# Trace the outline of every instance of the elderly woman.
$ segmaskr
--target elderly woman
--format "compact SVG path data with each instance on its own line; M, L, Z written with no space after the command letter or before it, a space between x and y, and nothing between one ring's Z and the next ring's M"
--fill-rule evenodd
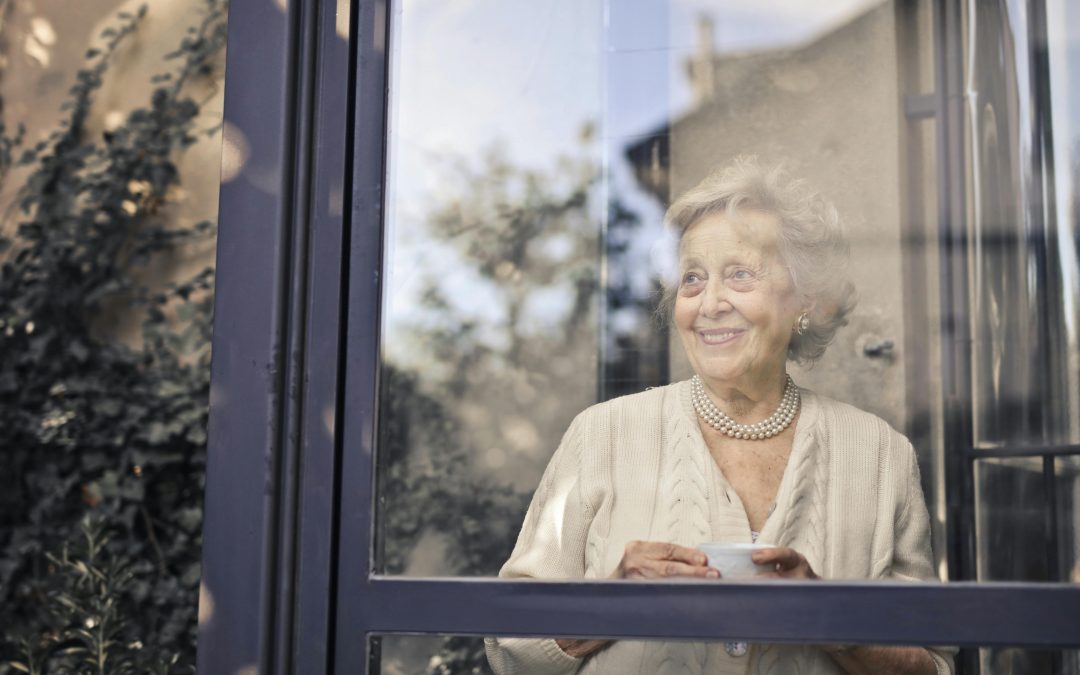
M778 170L764 171L752 160L741 160L682 195L666 215L678 239L678 281L668 288L665 302L695 375L689 380L592 406L574 420L549 464L528 511L515 548L499 575L505 578L594 579L609 578L720 577L696 546L703 542L770 542L776 547L754 552L754 561L776 570L768 576L797 579L932 579L928 515L921 490L915 454L909 441L878 417L798 387L787 373L788 360L809 364L821 356L853 305L853 288L846 275L847 248L835 209ZM487 641L488 658L497 673L767 673L932 674L953 672L948 651L913 647L748 645L744 644L494 638Z

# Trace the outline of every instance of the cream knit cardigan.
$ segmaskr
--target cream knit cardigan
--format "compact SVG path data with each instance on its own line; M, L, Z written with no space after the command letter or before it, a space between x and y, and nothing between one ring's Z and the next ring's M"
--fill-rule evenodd
M500 572L502 578L604 579L619 565L626 543L633 540L665 541L693 547L703 542L750 542L751 534L743 505L709 454L692 408L689 380L589 407L574 420L549 464L531 502L513 553ZM793 547L805 556L816 573L827 579L933 580L928 516L920 485L918 467L911 444L879 417L802 389L802 403L791 454L772 510L758 541ZM830 657L813 646L753 645L745 656L729 656L721 643L619 641L583 660L565 655L552 639L488 638L487 651L490 664L499 675L527 674L600 673L615 675L678 673L807 675L843 673ZM951 651L931 648L939 673L952 673Z

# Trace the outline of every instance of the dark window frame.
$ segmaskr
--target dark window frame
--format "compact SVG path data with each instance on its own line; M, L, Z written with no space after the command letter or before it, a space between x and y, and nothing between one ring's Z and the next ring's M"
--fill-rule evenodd
M216 309L203 568L204 595L198 659L200 673L236 672L247 666L260 673L377 673L368 653L369 637L396 633L740 639L767 641L1080 647L1080 585L999 583L782 582L705 585L616 582L510 582L485 579L416 579L372 574L372 533L378 507L374 486L380 313L389 25L395 9L385 0L333 0L293 0L283 13L265 0L231 0L225 114L226 124L244 135L252 154L238 177L221 187ZM937 117L941 222L962 223L964 199L948 186L962 184L961 116L958 73L940 66L938 93L907 102L908 115ZM957 54L958 3L939 0L934 15L942 65ZM964 242L943 234L943 272L948 265ZM951 555L966 565L964 537L953 533ZM349 41L335 31L341 11L350 11ZM955 455L950 475L959 479L966 452Z

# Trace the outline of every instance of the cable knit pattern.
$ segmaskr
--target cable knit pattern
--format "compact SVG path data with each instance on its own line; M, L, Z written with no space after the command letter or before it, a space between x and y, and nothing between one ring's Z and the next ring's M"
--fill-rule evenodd
M584 578L596 578L602 566L604 544L609 540L611 498L605 499L594 494L594 502L586 501L585 505L586 513L594 516L589 523L584 555ZM615 455L608 453L590 453L583 461L582 476L595 476L600 485L610 484L612 472L612 464L615 460ZM610 418L610 409L598 419L600 430L614 426ZM597 431L591 434L591 439L602 438L609 432ZM601 488L592 492L603 492Z
M649 535L654 540L665 535L664 539L685 546L693 546L711 539L708 473L710 458L700 452L700 446L695 443L689 420L681 414L665 419L665 454L661 459L661 474L664 478L657 499L662 504L665 514L660 520L661 529ZM647 646L646 656L651 658L640 670L660 675L691 675L703 672L708 655L708 647L705 643L667 642Z
M666 475L661 496L668 506L664 532L672 537L671 541L686 546L693 546L710 540L711 536L708 480L711 458L707 453L702 453L686 417L680 415L671 419L668 425L669 453L663 461L662 475ZM694 432L701 433L696 427Z
M817 428L816 424L810 429L803 429L797 434L795 444L803 452L791 458L798 463L793 468L793 487L779 538L776 543L798 549L810 561L813 568L821 572L827 533L825 527L825 491L828 487L827 470L829 463L829 445L820 442L816 436ZM806 406L817 406L812 396ZM816 410L805 410L803 413L816 415Z
M693 546L705 541L750 542L750 531L743 505L709 454L694 412L688 380L590 407L575 419L547 468L531 504L513 553L499 574L505 578L606 578L616 569L627 543L633 540L667 541ZM819 576L838 579L932 579L928 516L919 483L914 451L906 439L875 416L804 390L792 451L777 494L776 507L762 528L760 541L791 546L805 555ZM720 641L711 643L618 641L586 660L567 656L552 639L488 638L488 659L498 674L607 674L834 675L841 672L832 659L812 646L751 645L747 655L730 656ZM952 673L952 651L934 648L930 652L942 673Z

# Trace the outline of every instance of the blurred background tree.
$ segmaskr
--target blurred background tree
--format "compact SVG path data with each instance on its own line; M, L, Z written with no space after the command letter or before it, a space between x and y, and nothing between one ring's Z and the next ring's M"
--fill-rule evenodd
M594 374L599 370L597 345L602 336L625 346L654 333L650 314L657 298L614 273L602 291L597 262L603 246L610 260L620 261L641 221L636 213L602 190L599 167L585 153L561 158L548 170L517 166L496 146L472 160L448 158L440 195L410 227L421 243L445 264L429 265L408 250L398 250L390 271L405 276L393 308L380 385L379 488L380 556L385 573L425 576L495 576L512 551L538 476L522 475L521 466L532 460L542 471L573 416L597 400ZM382 641L382 673L444 675L490 672L481 638L450 636L439 638L389 638ZM617 321L601 331L601 302L614 312L632 306L637 322ZM597 236L606 198L607 239ZM593 139L587 124L580 138L583 147Z
M62 107L62 123L39 140L27 141L23 128L0 127L0 170L7 181L17 174L20 181L4 214L0 276L0 673L169 673L193 671L199 575L202 486L204 477L213 271L209 266L163 285L159 272L187 247L213 241L213 223L178 220L172 205L183 198L178 158L202 137L220 137L219 124L206 129L199 120L201 101L192 97L201 80L213 79L225 42L225 0L200 0L181 41L158 67L148 101L113 122L103 133L92 133L93 104L121 51L137 38L147 17L146 6L119 13L90 48ZM105 316L141 323L140 339L120 339Z

